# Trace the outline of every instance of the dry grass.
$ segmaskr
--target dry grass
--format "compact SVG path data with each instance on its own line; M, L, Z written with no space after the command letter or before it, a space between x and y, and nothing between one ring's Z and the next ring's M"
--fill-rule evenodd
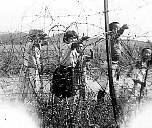
M38 95L38 99L42 102L38 103L36 98L31 88L29 88L27 92L32 94L27 94L24 103L29 105L31 109L34 108L33 113L38 113L38 114L42 120L44 126L49 127L61 128L65 127L74 128L86 128L98 126L107 128L114 124L113 113L110 97L108 93L106 95L103 102L98 103L89 99L83 101L78 98L74 104L72 99L68 99L68 103L63 100L53 100L52 94L50 92L50 86L51 82L46 79L43 79L45 87L44 88L44 92L47 93L42 96L40 100L40 95ZM16 52L14 53L11 49L9 50L6 48L5 50L3 49L0 54L1 60L0 64L1 74L4 77L1 77L0 82L1 87L0 91L2 100L15 101L15 99L20 100L22 93L24 89L24 85L31 84L25 77L26 72L25 72L20 68L22 64L22 51ZM128 85L131 83L127 83L121 82L123 83L114 83L123 88L119 88L119 92L121 92L118 99L118 103L120 112L121 122L127 122L130 117L130 115L135 109L137 105L137 100L134 96L133 92L131 92ZM105 81L103 80L107 79L107 68L104 62L106 59L105 49L101 47L97 46L93 48L95 52L95 59L91 61L89 67L90 71L88 74L92 75L94 79L100 82L103 87L107 87L107 80ZM120 63L122 79L126 79L126 75L129 68L134 65L134 60L139 59L139 49L135 46L130 45L126 43L124 52ZM58 51L55 46L50 46L48 53L44 49L43 54L44 58L47 58L42 61L47 65L49 61L49 65L53 65L49 71L53 72L58 61L59 56ZM150 92L151 86L150 88L151 82L148 82L148 95L144 98L144 102L151 97ZM9 78L5 76L14 76ZM148 81L152 80L149 77ZM50 79L52 78L47 78Z

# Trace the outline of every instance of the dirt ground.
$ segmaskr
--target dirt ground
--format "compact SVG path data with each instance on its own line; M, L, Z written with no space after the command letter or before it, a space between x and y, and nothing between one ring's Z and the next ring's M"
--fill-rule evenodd
M0 101L1 103L6 102L11 102L15 103L20 102L20 99L22 95L21 90L23 86L21 85L23 84L19 77L15 76L17 77L11 77L9 78L5 77L1 77L0 80ZM101 103L101 104L97 106L92 104L90 105L89 103L89 106L93 105L93 107L86 111L90 113L89 119L90 123L104 126L108 125L104 122L108 122L112 123L110 117L111 113L113 112L110 104L109 94L107 94L105 98L105 103ZM134 95L128 92L131 82L130 80L125 78L126 77L122 77L122 78L119 82L115 83L122 90L123 90L121 94L122 94L118 101L119 102L123 104L123 102L125 102L124 113L123 111L124 117L124 118L126 121L128 120L131 113L134 112L135 114L135 110L137 107L138 102L136 98L133 97ZM152 85L152 81L151 72L148 77L147 84L147 85L144 98L142 100L142 104L146 104L147 103L152 102L152 94L151 92L152 88L151 83ZM30 111L34 114L36 114L36 111L33 104L36 104L34 100L33 102L30 98L26 98L24 102L24 104L30 107L27 107L29 112ZM50 84L49 81L45 79L44 82L45 88L44 88L47 93L50 88ZM104 86L107 84L106 78L102 78L104 79L100 81L100 84ZM58 109L63 109L63 107L59 105L58 104ZM60 111L56 116L60 116L58 114L64 113ZM63 116L60 117L63 121L65 117ZM120 87L124 87L123 89ZM130 112L130 114L127 113ZM105 115L109 114L108 115L108 116Z

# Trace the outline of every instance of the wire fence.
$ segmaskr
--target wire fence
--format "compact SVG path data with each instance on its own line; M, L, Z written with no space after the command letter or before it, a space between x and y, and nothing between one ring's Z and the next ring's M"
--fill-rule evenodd
M19 99L23 99L29 102L35 101L37 97L41 102L42 100L43 105L39 103L34 106L39 112L42 116L44 127L63 127L69 125L75 125L79 126L84 127L88 125L97 125L105 127L110 127L110 125L114 124L114 121L111 108L111 102L109 92L107 92L103 102L99 104L93 105L94 101L88 100L84 104L77 99L76 106L69 101L67 102L58 100L58 104L55 104L51 90L51 86L52 74L56 67L61 54L61 49L66 50L66 46L60 42L61 37L60 35L68 30L74 29L81 37L83 33L92 37L85 43L86 48L84 53L89 54L89 49L93 49L94 53L94 58L88 66L88 70L87 75L91 76L93 81L97 81L104 89L108 89L108 81L107 72L105 43L104 20L102 11L94 12L96 13L86 14L84 9L82 8L83 13L77 14L56 15L52 15L48 7L46 5L43 15L38 15L36 14L31 22L31 26L42 18L43 20L42 30L46 31L50 37L48 41L49 45L45 46L41 51L42 58L41 58L45 71L42 76L43 86L43 97L39 96L39 92L34 91L34 87L35 81L34 82L35 73L31 74L27 71L28 67L25 67L24 62L24 54L30 52L26 48L27 43L28 39L27 40L28 33L23 33L25 34L19 33L19 36L15 36L7 37L7 40L3 41L0 45L0 88L0 96L4 100L8 98L8 100L12 98L14 94L16 97L12 100ZM121 73L120 81L114 83L118 90L116 90L117 95L119 95L117 98L119 106L124 111L119 115L122 115L122 122L125 123L129 120L130 114L138 108L138 97L136 94L136 90L133 90L134 83L133 83L132 79L127 77L127 73L130 67L134 65L134 61L140 59L140 50L144 47L152 47L151 42L145 42L136 40L141 37L149 38L150 37L145 35L141 35L133 36L128 35L122 37L123 51L121 63L120 67L122 68ZM152 84L151 77L151 70L148 75L147 86L144 97L141 103L152 101L151 90L152 90L151 85ZM78 5L82 7L82 5L77 0ZM26 15L23 20L27 18ZM75 21L71 20L72 17ZM49 24L45 24L48 22L49 20ZM62 21L66 23L62 24Z

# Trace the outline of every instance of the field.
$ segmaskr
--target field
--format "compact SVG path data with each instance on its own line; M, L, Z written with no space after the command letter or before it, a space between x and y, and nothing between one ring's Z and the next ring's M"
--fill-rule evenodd
M54 44L50 43L50 46L42 48L43 64L45 65L45 69L49 71L50 75L48 75L46 71L43 75L44 94L41 96L37 93L33 92L32 84L33 82L29 77L23 65L23 55L25 51L24 49L24 45L13 45L9 44L0 46L0 55L1 59L0 64L0 96L1 102L10 102L17 103L19 102L27 106L27 111L31 112L32 116L37 115L42 123L39 122L43 128L52 128L50 127L60 128L67 127L72 128L76 128L105 127L103 128L114 127L111 125L114 125L113 110L111 103L110 96L108 90L104 98L104 102L97 102L91 99L91 95L86 101L82 101L81 99L77 98L75 104L73 104L73 99L71 98L66 101L54 98L51 92L51 74L54 70L59 58L59 51L58 47ZM131 89L134 83L133 83L132 79L126 76L128 68L131 66L131 61L136 58L138 58L138 50L142 46L146 47L146 45L135 43L134 44L138 44L138 48L131 42L125 45L128 50L124 51L125 54L122 59L121 65L122 69L121 74L120 81L114 81L116 92L118 96L117 101L121 111L119 113L120 117L120 122L126 127L131 114L135 113L138 106L138 100L134 93ZM94 45L88 45L85 51L86 54L89 54L89 49L92 48L95 52L95 57L89 65L89 70L86 75L92 75L92 81L95 81L99 82L103 89L107 89L108 87L107 70L107 66L105 62L106 58L105 49L105 42L99 42L95 45L96 40L91 40L89 43ZM141 105L151 101L152 96L151 91L152 78L151 80L152 71L149 71L147 82L147 86L145 90L145 94L142 100ZM66 46L61 46L60 52L66 48ZM129 51L133 56L128 56L127 51Z
M58 99L57 103L52 104L52 96L49 92L48 94L49 86L50 86L49 81L45 80L44 79L45 90L46 94L44 94L46 99L48 100L49 98L49 103L47 100L47 106L45 100L44 104L45 103L40 109L37 105L37 103L34 95L29 93L27 97L25 98L24 103L25 105L29 107L26 108L28 112L35 116L37 113L36 107L39 110L38 113L43 110L43 114L45 122L45 126L46 125L50 127L64 127L67 125L67 121L70 125L71 124L69 119L71 119L73 125L84 127L93 125L97 127L97 126L108 127L108 125L110 125L114 124L113 113L113 112L110 99L109 94L106 94L106 96L104 100L104 102L100 102L100 104L98 104L94 101L89 100L89 99L85 102L77 102L76 106L75 107L77 108L72 108L74 107L72 103L71 99L69 99L68 104L64 101L62 101ZM0 95L1 102L2 104L7 102L7 103L11 102L16 103L21 102L21 98L23 94L21 93L22 85L23 83L20 81L21 77L11 77L9 78L5 77L1 77L0 82L1 90L0 88L1 97ZM120 90L123 91L123 95L120 96L118 101L124 108L123 107L124 120L126 124L128 120L129 119L131 114L135 114L138 106L138 101L134 96L134 94L131 95L128 90L130 89L126 87L128 83L131 84L131 82L126 80L122 85L121 81L120 80L119 86L125 88ZM147 84L147 91L142 102L142 104L150 103L152 101L151 86L151 81L150 77ZM106 84L106 81L105 83L103 82L102 84ZM47 97L50 96L50 98ZM45 118L48 117L47 119Z

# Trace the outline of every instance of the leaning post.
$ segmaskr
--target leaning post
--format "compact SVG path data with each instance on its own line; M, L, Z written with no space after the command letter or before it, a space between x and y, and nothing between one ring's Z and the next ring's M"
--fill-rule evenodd
M111 51L111 46L109 32L109 23L108 8L108 0L104 0L104 9L105 23L105 27L106 43L106 48L107 58L108 70L109 86L110 95L112 103L113 108L114 118L116 122L117 125L117 118L118 120L117 111L117 104L115 92L113 81L112 70L112 66Z

